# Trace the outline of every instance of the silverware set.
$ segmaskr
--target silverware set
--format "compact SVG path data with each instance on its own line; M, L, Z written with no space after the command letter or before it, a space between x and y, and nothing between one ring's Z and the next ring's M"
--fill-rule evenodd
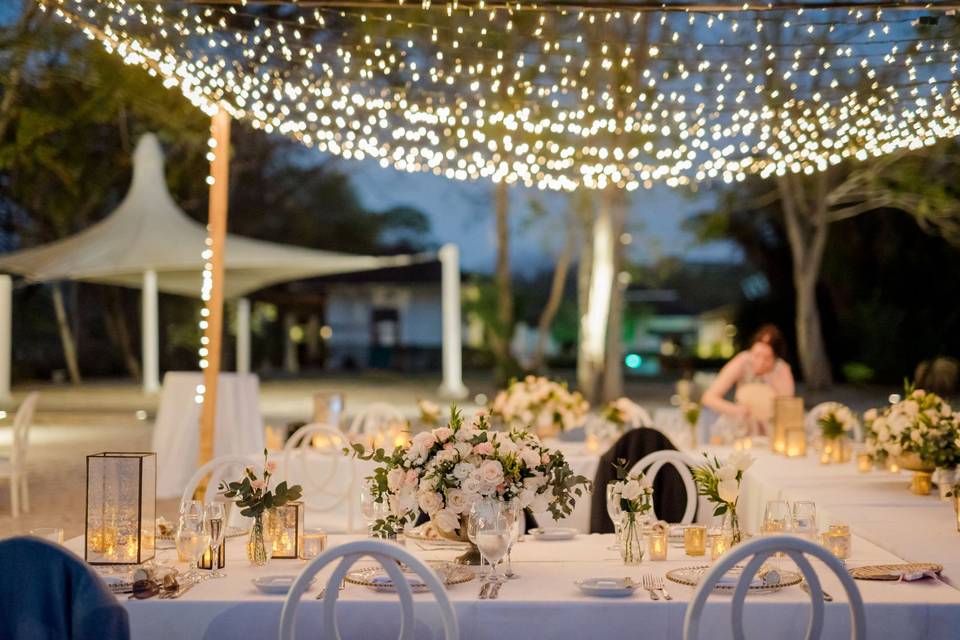
M832 595L825 591L822 591L823 600L826 602L832 602L834 599ZM812 595L810 588L806 582L801 582L801 588L807 593Z
M663 578L652 574L646 574L641 578L640 586L648 592L651 600L659 600L661 596L656 591L660 591L664 600L672 600L672 596L665 590Z

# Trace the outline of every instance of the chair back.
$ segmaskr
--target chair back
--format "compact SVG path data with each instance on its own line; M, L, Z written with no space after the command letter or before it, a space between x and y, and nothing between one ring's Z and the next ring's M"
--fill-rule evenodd
M227 472L231 472L231 479L240 477L244 468L251 465L260 456L252 455L229 454L212 459L196 470L188 482L182 493L181 502L192 499L204 478L209 477L204 494L204 504L209 503L217 493L220 483L226 479Z
M359 501L356 462L351 456L344 453L344 449L350 448L350 440L341 430L325 424L313 423L299 428L285 443L283 455L283 469L288 482L299 482L304 486L303 501L309 509L322 512L331 512L346 506L345 532L355 533L354 514L355 505Z
M17 409L12 426L11 466L16 470L22 469L26 463L26 458L29 445L29 433L34 417L39 398L39 392L34 391L29 393Z
M127 640L130 636L128 615L124 607L110 591L95 571L74 554L59 545L33 537L14 537L0 542L0 607L0 638L29 638L33 640L54 640L62 638L102 638L106 640Z
M765 561L776 553L784 553L796 564L808 586L812 602L812 610L807 629L806 640L816 640L822 637L824 618L824 606L823 593L820 581L807 556L812 556L824 563L839 579L847 595L852 618L851 639L866 640L866 627L863 601L857 586L841 562L825 548L808 540L791 536L780 535L756 538L736 546L721 557L701 580L686 611L684 622L684 640L697 640L700 627L700 619L707 599L720 579L735 566L749 558L741 574L733 595L731 606L733 640L744 640L743 608L748 589L754 577Z
M401 605L400 628L398 638L402 640L413 640L415 636L415 626L413 592L401 566L421 579L438 602L445 640L459 640L459 629L455 612L442 582L433 570L409 552L395 544L376 540L362 540L331 548L307 564L289 590L281 614L279 640L293 640L296 621L296 610L304 593L316 575L328 565L339 559L340 561L328 579L323 600L323 620L325 636L341 640L341 636L335 613L335 607L340 592L339 586L346 575L357 561L369 555L381 565L395 586Z
M376 402L371 404L355 416L350 425L348 433L353 436L374 436L380 433L388 431L392 428L406 428L406 420L403 414L391 404L383 402Z
M671 450L662 450L648 454L634 465L630 470L631 475L642 472L648 480L652 483L664 465L672 465L679 474L686 492L686 507L680 523L687 524L692 523L696 513L698 502L698 495L691 470L694 463L689 457L679 451ZM656 511L654 507L654 514L656 517Z

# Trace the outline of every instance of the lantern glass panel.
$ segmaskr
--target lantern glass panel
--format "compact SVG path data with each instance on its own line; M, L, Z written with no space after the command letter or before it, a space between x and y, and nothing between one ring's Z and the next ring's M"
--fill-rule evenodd
M156 455L152 453L108 452L87 456L87 488L85 558L90 564L139 564L153 558L155 554L156 476Z

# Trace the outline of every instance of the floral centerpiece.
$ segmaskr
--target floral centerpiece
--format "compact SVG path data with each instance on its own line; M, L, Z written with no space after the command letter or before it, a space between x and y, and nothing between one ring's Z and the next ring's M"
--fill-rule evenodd
M421 511L429 516L436 529L446 537L466 540L466 520L472 504L481 497L491 497L506 501L516 500L521 508L539 512L549 512L556 520L572 513L575 502L589 482L585 477L574 474L561 452L544 448L538 437L524 430L492 431L486 411L478 411L472 422L466 424L459 409L452 405L449 424L416 434L411 440L389 452L383 449L368 450L360 443L352 444L352 453L360 459L373 461L380 464L368 479L373 500L384 505L388 514L373 524L372 530L379 535L394 535L415 519Z
M715 457L711 460L705 453L706 464L693 469L693 476L699 492L715 505L713 515L724 517L724 530L729 531L732 544L738 544L742 538L737 511L740 487L744 472L753 464L754 460L747 451L734 451L723 464Z
M530 375L521 380L514 380L507 389L499 391L491 406L491 415L502 420L507 426L533 430L541 437L552 436L561 431L580 425L589 408L589 404L579 392L571 392L565 384L552 381L544 377L538 377Z
M622 397L610 402L604 408L602 414L604 419L623 428L630 428L649 427L654 424L648 412L641 406L625 397Z
M852 438L859 423L854 413L845 405L835 402L825 404L816 421L816 424L820 432L823 450L822 462L845 462L849 459L848 455L849 449L848 440Z
M653 489L652 485L642 473L629 476L626 459L620 459L613 465L616 470L617 480L611 484L613 497L618 500L621 514L620 538L619 542L621 556L625 564L637 564L642 561L643 553L641 523L638 517L651 512L653 507L652 503Z
M252 467L246 467L240 480L232 482L221 482L219 489L221 494L235 502L241 509L240 514L254 519L247 545L248 558L253 565L260 566L265 565L269 559L272 546L266 539L267 528L264 521L272 509L283 506L300 498L302 494L302 488L298 485L288 486L286 481L282 481L271 491L270 486L271 479L276 470L276 463L268 461L268 451L264 448L264 467L259 477Z

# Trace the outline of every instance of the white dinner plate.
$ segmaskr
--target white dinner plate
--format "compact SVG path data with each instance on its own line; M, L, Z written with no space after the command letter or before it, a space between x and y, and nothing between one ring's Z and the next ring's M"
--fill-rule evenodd
M562 527L547 527L543 528L534 528L527 531L537 539L547 541L570 540L577 536L578 530L574 528Z
M600 597L626 597L632 595L635 589L639 587L639 584L630 580L623 578L591 578L575 581L575 583L585 594Z
M297 575L277 575L263 576L252 580L252 582L257 589L264 593L274 595L286 595L297 578Z

